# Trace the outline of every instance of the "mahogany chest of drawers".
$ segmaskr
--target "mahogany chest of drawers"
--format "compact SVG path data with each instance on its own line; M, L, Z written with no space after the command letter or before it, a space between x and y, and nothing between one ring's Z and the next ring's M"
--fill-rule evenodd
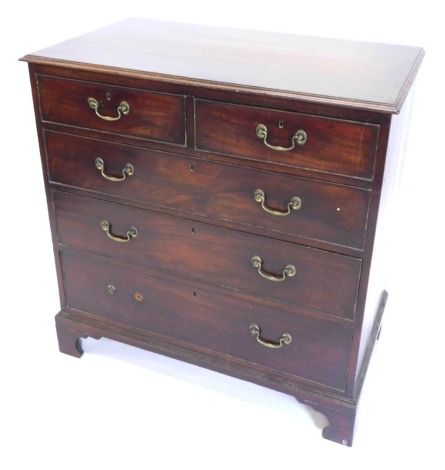
M129 20L24 57L29 64L62 307L55 319L61 352L77 356L82 354L81 337L106 337L165 354L288 393L326 415L329 421L323 437L351 446L358 399L387 298L384 281L385 236L392 192L400 159L398 151L404 104L424 53L418 48L322 39L141 20Z

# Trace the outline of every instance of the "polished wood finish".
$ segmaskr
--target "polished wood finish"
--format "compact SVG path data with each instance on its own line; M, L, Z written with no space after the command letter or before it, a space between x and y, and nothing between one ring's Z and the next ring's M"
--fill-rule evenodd
M185 96L162 93L155 93L143 90L117 87L109 84L91 83L72 80L60 79L39 75L38 79L39 100L41 104L41 118L43 122L52 122L77 127L96 129L106 133L129 135L133 137L185 145ZM129 113L123 116L117 121L109 121L98 118L88 104L89 97L98 100L100 114L106 117L116 118L118 114L116 110L122 101L127 102L130 107Z
M387 112L396 112L400 110L423 56L422 48L371 43L242 30L149 20L129 19L119 23L34 53L25 58L31 62L71 67L73 65L89 70L98 70L140 77L155 77L161 80L179 84L192 81L198 84L212 83L213 88L232 90L262 88L261 92L276 96L280 94L304 100Z
M391 218L391 195L400 158L397 149L406 113L403 105L424 54L420 48L359 43L138 20L129 20L25 57L29 65L62 308L56 318L60 351L78 357L82 354L82 337L107 337L203 366L288 393L326 415L329 423L322 436L350 447L352 443L357 405L387 299L384 280L385 238ZM255 133L259 122L268 127L268 144L289 148L293 134L302 128L307 134L307 142L288 151L271 150ZM98 100L101 115L116 117L118 103L127 101L132 111L115 121L104 121L87 105L89 96ZM261 256L265 275L280 277L287 264L295 265L295 275L278 282L262 277L252 263L253 255ZM118 179L127 163L135 170L122 181L108 181L95 166L96 158L104 160L104 174ZM301 198L301 208L280 216L293 196ZM253 196L258 188L265 192L265 206L278 214L269 214ZM112 241L100 225L106 219L116 239ZM137 236L122 242L131 227L137 227ZM250 330L252 324L259 325L261 344ZM285 333L292 337L290 344L279 343Z
M331 315L354 319L361 265L359 259L270 239L184 219L180 219L98 200L55 191L53 195L58 241L62 245L96 253L136 265L145 266L153 270L170 272L179 276L192 278L229 289L237 290ZM253 256L260 256L264 261L263 270L279 277L288 264L296 267L296 275L281 282L270 281L260 276L251 261ZM125 239L127 231L134 226L137 230L137 236L124 244L110 239L100 226L103 219L110 223L112 235ZM312 289L314 282L318 284L324 295L319 295L319 291Z
M63 254L62 265L65 278L66 300L65 310L71 311L92 312L100 319L106 318L125 326L132 326L166 338L172 342L181 343L202 351L212 350L214 354L224 358L228 361L248 361L250 365L261 364L260 369L272 373L276 370L285 370L287 374L294 375L305 381L313 381L325 386L341 390L345 389L347 368L353 328L300 315L290 315L285 311L227 295L222 291L208 290L203 283L190 286L152 276L142 275L137 271L123 269L107 264ZM292 343L276 350L270 350L260 345L248 330L252 323L258 324L269 341L276 341L284 332L292 336ZM110 284L116 288L111 295L107 289Z
M339 174L371 180L373 176L375 150L379 128L377 125L332 119L309 115L247 106L241 106L196 100L196 149L238 156L250 159L276 163L287 167L292 166L312 169L318 172ZM307 142L303 145L296 145L292 151L277 151L269 148L257 136L255 130L259 123L266 125L268 132L268 144L287 148L291 146L292 137L299 129L307 133Z
M254 170L204 160L109 143L62 133L45 131L45 143L50 181L55 184L76 188L147 204L154 210L176 210L194 217L204 217L233 224L246 230L270 231L274 238L316 239L328 244L339 245L359 250L363 250L370 195L369 190L304 178L291 177L270 172ZM274 210L284 212L287 208L287 204L295 195L301 199L302 207L285 217L271 215L264 211L253 196L258 188L264 190L266 197L266 205ZM122 170L128 162L135 168L134 174L123 182L111 182L102 177L99 171L94 171L96 157L101 157L105 163L105 173L115 177L122 177Z

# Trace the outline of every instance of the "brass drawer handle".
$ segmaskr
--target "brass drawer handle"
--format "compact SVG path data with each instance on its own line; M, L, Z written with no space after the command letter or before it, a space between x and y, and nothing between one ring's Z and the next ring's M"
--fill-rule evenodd
M288 277L292 277L296 275L296 270L295 266L291 265L287 265L283 271L281 276L270 274L262 270L263 261L260 256L256 255L252 257L251 262L254 267L257 268L259 274L264 278L271 281L279 282L283 281Z
M118 115L116 117L104 116L100 114L98 110L99 108L99 103L95 98L90 97L87 101L90 108L94 110L96 115L100 118L106 121L116 121L120 119L124 115L128 115L130 111L130 106L126 101L122 101L117 108Z
M286 216L290 214L292 210L298 210L301 208L302 202L300 198L296 196L292 197L287 204L287 211L282 211L274 210L266 206L266 196L263 190L257 188L254 193L254 200L261 204L262 209L268 213L277 216Z
M251 324L249 329L251 334L256 337L256 341L263 346L270 348L277 349L281 348L284 344L288 345L291 343L292 339L291 335L287 333L282 334L278 341L279 342L272 342L261 338L261 331L260 327L256 324Z
M100 171L102 176L106 179L113 182L118 182L123 181L125 180L127 176L132 176L134 173L134 169L133 165L129 163L125 164L124 168L122 170L122 177L115 177L105 174L105 164L102 158L98 157L97 159L96 157L95 164L96 168Z
M106 232L107 236L114 241L123 243L128 242L133 238L137 237L138 232L137 231L136 227L132 226L127 232L126 234L126 238L118 236L115 235L111 233L111 225L107 220L103 220L99 223L103 231Z
M276 146L272 145L267 142L267 137L268 133L266 125L259 123L256 128L256 134L258 138L262 139L264 144L269 148L273 150L280 151L289 151L295 149L295 142L299 145L304 145L307 141L307 133L303 130L299 130L293 135L292 140L292 147L286 147Z

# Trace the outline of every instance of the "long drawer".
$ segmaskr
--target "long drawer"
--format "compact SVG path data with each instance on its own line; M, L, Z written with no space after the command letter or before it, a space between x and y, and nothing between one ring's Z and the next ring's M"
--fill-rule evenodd
M38 88L42 121L55 123L101 131L103 133L117 134L180 145L185 145L185 96L110 85L105 83L97 83L38 75Z
M194 288L178 283L139 273L135 271L62 253L61 257L67 310L77 310L118 322L122 325L139 328L207 352L211 351L230 360L240 360L247 361L277 374L285 373L341 390L345 389L346 375L352 338L352 328L299 315L291 315L278 309L270 309L259 304L246 302L224 294L219 295L199 287ZM258 340L269 345L278 346L282 343L280 348L267 347Z
M358 249L363 249L367 220L370 191L362 189L223 164L158 152L50 131L45 131L45 140L50 182L61 184L146 203L163 208L179 210L184 214L197 215L251 227L270 230L277 239L282 234L317 240ZM297 201L297 205L293 206L292 201Z
M379 125L362 122L348 121L285 111L200 100L195 101L196 128L196 149L236 156L247 159L312 170L317 172L338 174L372 181Z
M53 191L58 239L60 244L96 253L133 264L138 264L151 269L158 270L263 297L331 315L354 319L361 266L360 259L305 247L294 244L174 217L163 215L91 198Z

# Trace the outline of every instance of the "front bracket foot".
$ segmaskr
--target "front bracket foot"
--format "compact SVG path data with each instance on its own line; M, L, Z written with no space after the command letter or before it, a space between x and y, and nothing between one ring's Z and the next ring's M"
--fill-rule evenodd
M356 413L356 408L352 406L333 408L321 405L316 405L311 403L310 406L315 410L325 415L329 422L328 426L323 429L322 434L323 438L350 447L352 446L355 425Z
M81 342L82 338L92 337L96 339L100 339L102 335L100 334L88 324L81 321L74 316L62 311L56 315L55 320L60 352L76 357L80 358L83 353Z
M326 439L351 447L352 446L355 423L355 413L340 413L336 411L324 413L328 419L329 425L323 429L322 436Z
M56 322L56 328L58 339L60 352L76 357L80 358L82 356L83 352L81 344L81 338L87 336L78 331L75 327L75 323L71 321L62 313L57 314L55 318Z

